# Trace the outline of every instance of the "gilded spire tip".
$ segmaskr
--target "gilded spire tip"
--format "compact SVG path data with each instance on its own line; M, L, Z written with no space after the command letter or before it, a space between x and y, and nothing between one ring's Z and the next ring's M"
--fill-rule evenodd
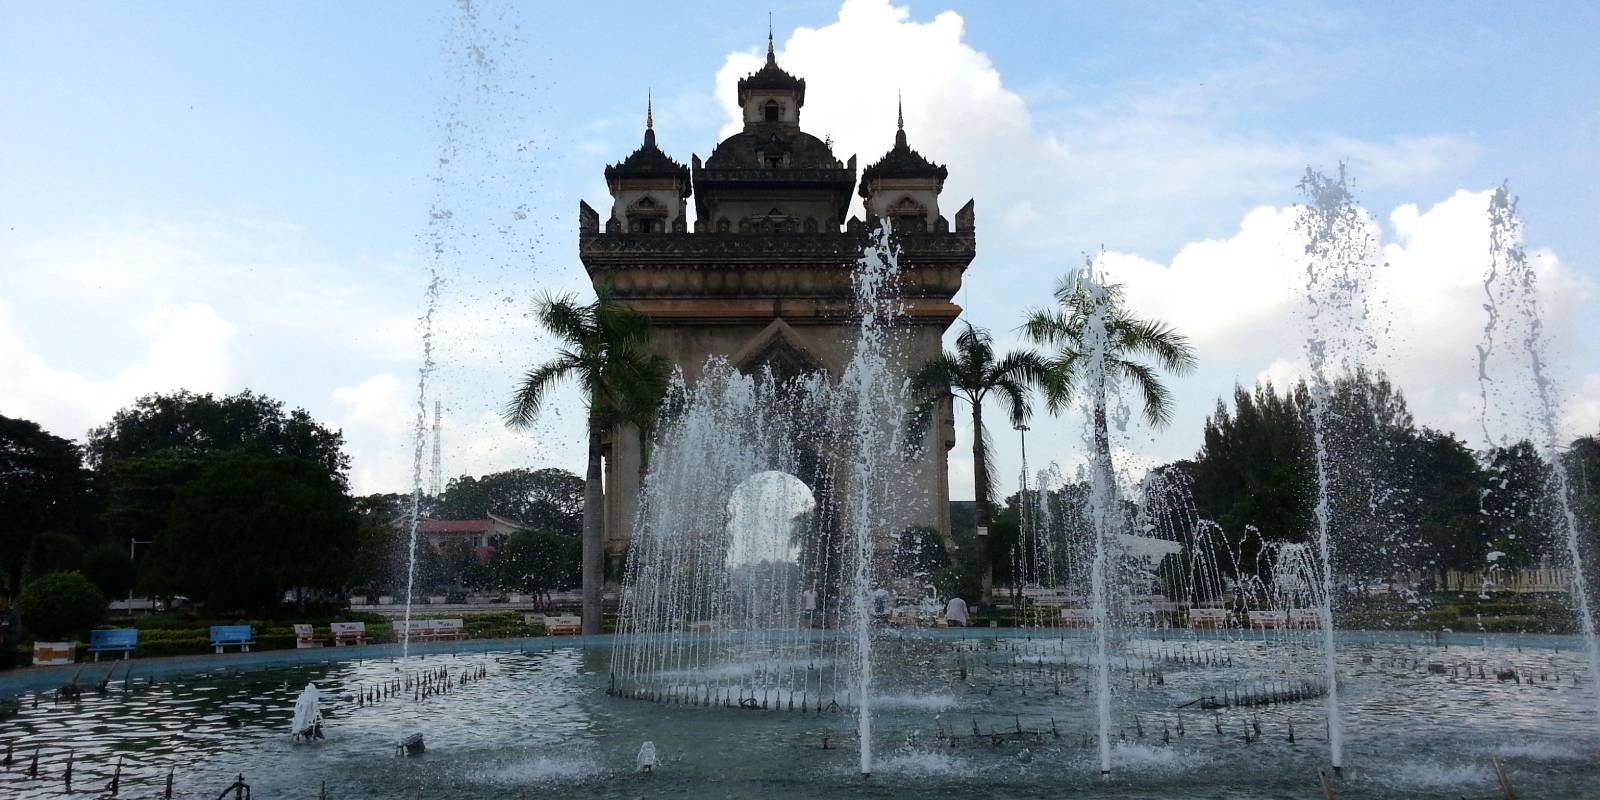
M903 106L903 99L898 89L897 92L897 129L903 131L904 129Z
M653 92L647 89L647 111L646 130L653 130Z
M769 61L774 61L775 57L774 42L772 20L772 15L769 10L769 25L768 46L767 55Z

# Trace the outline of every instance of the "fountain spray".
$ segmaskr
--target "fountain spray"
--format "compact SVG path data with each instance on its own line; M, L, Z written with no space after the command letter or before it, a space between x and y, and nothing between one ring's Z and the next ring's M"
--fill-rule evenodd
M1069 277L1087 297L1088 304L1085 322L1084 384L1093 392L1088 407L1092 444L1089 507L1094 537L1090 584L1093 609L1096 697L1101 774L1104 779L1110 775L1110 675L1108 631L1110 624L1107 565L1110 548L1120 516L1116 506L1114 469L1111 457L1106 395L1110 389L1105 363L1109 347L1106 316L1109 299L1106 288L1095 273L1094 261L1088 260L1084 269Z
M1296 224L1306 237L1305 252L1306 295L1308 303L1306 353L1310 370L1309 393L1317 493L1313 507L1322 599L1318 606L1323 655L1331 765L1335 775L1342 775L1343 730L1337 678L1337 656L1332 606L1335 596L1335 568L1331 538L1332 534L1330 438L1332 382L1329 374L1337 368L1354 375L1360 368L1363 352L1369 356L1377 347L1367 330L1368 310L1367 295L1376 265L1376 243L1364 214L1349 191L1344 165L1333 179L1309 169L1299 185L1307 200Z
M1522 246L1522 224L1516 213L1517 202L1504 184L1492 194L1489 205L1489 259L1484 281L1486 321L1483 342L1477 349L1483 431L1491 448L1497 444L1490 430L1491 396L1500 394L1491 375L1491 358L1495 351L1497 329L1504 325L1508 334L1520 334L1518 345L1526 355L1526 377L1534 398L1532 438L1538 439L1551 471L1550 495L1556 509L1566 557L1571 564L1574 602L1585 643L1593 686L1600 687L1600 644L1580 546L1579 528L1571 501L1570 478L1560 451L1554 381L1548 374L1545 356L1547 347L1537 293L1537 275ZM1600 689L1596 690L1596 717L1600 720Z
M871 635L873 562L876 533L885 533L886 509L893 500L890 477L898 473L904 439L902 429L908 404L904 379L893 375L889 364L897 357L892 327L905 310L898 297L900 273L898 254L890 242L891 226L884 221L864 250L860 266L851 278L861 318L855 350L834 397L834 420L850 420L849 439L839 442L848 459L845 465L849 507L843 518L853 551L853 633L855 641L855 674L861 773L866 776L872 772L871 732L872 650Z

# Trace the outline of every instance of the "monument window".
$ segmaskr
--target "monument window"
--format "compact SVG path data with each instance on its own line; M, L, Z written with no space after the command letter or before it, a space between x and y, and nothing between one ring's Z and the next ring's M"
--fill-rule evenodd
M781 106L775 101L769 101L764 107L764 119L768 122L778 122L781 118Z

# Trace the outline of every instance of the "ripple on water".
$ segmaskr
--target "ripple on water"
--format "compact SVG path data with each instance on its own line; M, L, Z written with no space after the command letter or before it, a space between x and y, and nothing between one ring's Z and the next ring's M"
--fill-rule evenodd
M1123 744L1114 747L1112 751L1113 771L1139 773L1172 773L1183 772L1204 767L1210 763L1209 759L1196 752L1170 747L1162 747L1140 744Z
M1495 787L1497 779L1489 765L1477 764L1452 764L1433 761L1410 761L1379 767L1365 771L1360 780L1367 784L1386 787L1405 787L1430 790L1447 789L1466 786Z
M951 710L959 706L959 702L955 696L950 694L886 694L872 696L873 707L880 709L898 709L935 712Z
M1537 740L1518 741L1498 743L1486 750L1491 754L1503 758L1514 758L1541 761L1587 760L1595 755L1569 743Z
M874 774L879 774L918 778L927 777L960 776L971 774L974 770L970 764L964 760L943 752L914 750L889 753L875 760L873 770Z
M606 770L589 756L572 753L549 753L536 755L503 764L498 767L476 775L476 779L482 782L506 785L530 785L577 782L600 776Z

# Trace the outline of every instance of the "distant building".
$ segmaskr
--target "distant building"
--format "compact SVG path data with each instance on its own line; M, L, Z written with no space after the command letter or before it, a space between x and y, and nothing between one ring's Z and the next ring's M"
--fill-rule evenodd
M497 544L517 532L528 528L524 523L489 513L485 519L469 520L448 520L424 519L419 522L418 532L435 553L443 552L451 543L464 543L470 547L480 562L487 562Z

